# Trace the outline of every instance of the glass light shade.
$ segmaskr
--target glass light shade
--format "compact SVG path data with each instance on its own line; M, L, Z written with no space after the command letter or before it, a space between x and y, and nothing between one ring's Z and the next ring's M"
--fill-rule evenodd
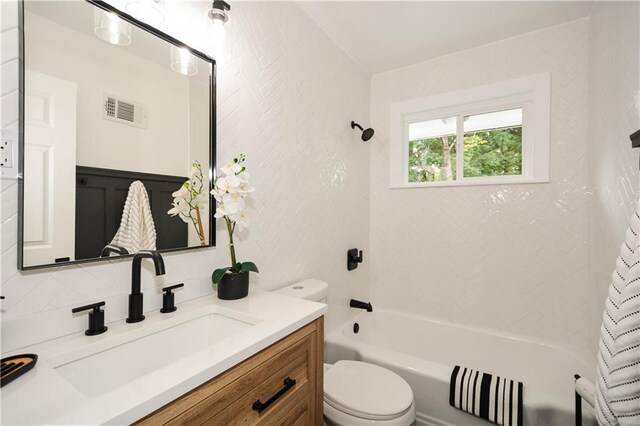
M213 44L224 44L225 38L226 38L225 23L217 18L212 21L210 33L212 40Z
M160 0L135 0L127 3L126 8L127 13L143 21L152 25L158 25L164 23L165 19L164 10L164 3Z
M94 30L96 35L100 38L114 45L129 45L131 42L131 25L114 14L96 7L94 10Z
M171 69L176 72L188 76L197 74L198 72L197 58L190 53L187 49L171 45Z
M230 47L231 43L228 36L229 26L229 22L225 23L218 19L212 19L212 20L209 32L209 48L211 55L216 61L218 65L226 63L231 59L231 51Z

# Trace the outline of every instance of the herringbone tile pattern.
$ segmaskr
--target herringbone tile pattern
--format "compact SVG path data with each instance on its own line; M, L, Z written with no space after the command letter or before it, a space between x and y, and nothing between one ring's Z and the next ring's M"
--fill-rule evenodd
M368 270L366 266L354 272L346 271L346 250L356 246L368 252L368 229L369 149L348 126L352 119L369 120L369 77L313 23L297 5L290 3L240 3L234 4L231 28L233 45L232 61L221 64L218 73L218 154L220 163L241 152L246 154L256 192L249 211L252 227L241 234L237 246L239 257L256 261L262 271L251 279L263 289L269 289L310 277L326 280L331 286L329 301L336 322L347 311L349 297L368 298ZM66 327L81 329L85 326L83 317L70 324L68 306L108 299L107 317L124 317L125 297L129 292L130 264L119 261L22 273L16 270L16 243L17 183L3 181L2 202L2 294L6 297L2 305L3 320L45 314L55 321L58 313ZM159 303L159 288L165 284L184 281L186 286L180 300L211 292L210 275L213 269L229 263L225 231L218 227L218 248L182 254L166 255L167 276L155 278L147 268L144 278L146 304ZM187 7L176 8L168 2L167 20L163 30L202 49L206 48L207 2L190 2Z
M372 82L372 123L380 135L372 146L371 191L371 292L374 303L389 308L576 345L586 346L588 306L588 269L587 110L588 21L585 19L374 76ZM551 183L522 185L396 189L388 189L389 111L391 103L534 74L550 70L552 76Z

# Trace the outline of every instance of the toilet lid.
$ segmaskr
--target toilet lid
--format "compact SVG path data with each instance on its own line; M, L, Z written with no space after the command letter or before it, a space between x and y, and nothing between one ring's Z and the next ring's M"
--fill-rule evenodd
M343 412L367 419L390 419L400 416L409 410L413 401L413 393L408 384L398 375L386 369L376 365L363 362L342 360L335 363L326 373L324 379L324 398L326 402Z

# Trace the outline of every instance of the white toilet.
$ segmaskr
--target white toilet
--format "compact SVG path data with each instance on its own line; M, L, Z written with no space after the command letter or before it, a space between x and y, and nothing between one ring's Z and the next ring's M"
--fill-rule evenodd
M412 390L405 380L398 375L380 366L360 361L341 360L333 364L324 364L324 412L325 420L329 426L388 425L407 426L413 424L416 416ZM279 289L277 293L319 302L326 303L328 284L322 281L310 279Z

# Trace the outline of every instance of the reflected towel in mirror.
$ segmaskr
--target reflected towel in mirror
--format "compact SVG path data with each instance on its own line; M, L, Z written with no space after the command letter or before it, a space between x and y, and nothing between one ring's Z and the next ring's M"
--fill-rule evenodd
M130 253L135 253L142 250L156 250L156 232L147 192L143 183L139 181L135 181L130 185L123 210L120 226L111 243L125 248Z

